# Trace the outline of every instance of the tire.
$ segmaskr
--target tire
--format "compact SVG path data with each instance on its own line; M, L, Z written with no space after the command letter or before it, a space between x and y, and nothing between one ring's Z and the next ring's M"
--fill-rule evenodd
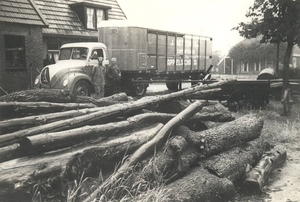
M179 88L179 82L174 81L172 82L171 82L167 80L172 80L168 78L166 80L166 87L170 90L178 90Z
M227 102L227 107L232 111L236 112L241 109L243 108L250 109L252 108L252 104L250 99L250 95L246 92L242 90L234 90L229 96Z
M79 81L75 84L73 92L76 97L78 95L83 96L90 96L91 94L91 87L87 81L79 80L81 81Z
M147 84L136 82L138 83L134 83L133 85L133 89L132 90L134 95L137 96L141 96L141 97L145 95L147 90ZM142 80L142 78L137 78L139 79L135 79L138 80Z

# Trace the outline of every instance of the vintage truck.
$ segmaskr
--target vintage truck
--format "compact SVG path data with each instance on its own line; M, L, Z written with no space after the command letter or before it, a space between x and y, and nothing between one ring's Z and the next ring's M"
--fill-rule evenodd
M60 49L59 54L58 61L54 64L44 67L40 73L35 80L34 84L36 88L44 88L63 89L67 89L77 95L90 95L94 91L91 79L92 69L93 66L98 64L97 57L102 57L105 61L107 57L106 52L106 47L104 44L95 42L96 43L87 43L84 42L80 43L72 43L63 45Z
M177 89L182 81L191 80L191 82L195 82L203 77L207 67L211 65L212 51L212 38L209 37L155 29L139 26L122 21L112 22L108 21L102 23L98 29L99 34L98 39L99 43L77 43L65 44L60 48L59 57L57 63L43 68L40 74L35 81L35 87L40 88L49 88L68 89L76 94L85 95L90 95L94 91L90 76L92 66L97 64L97 57L101 56L106 60L113 57L117 58L117 64L121 71L122 76L121 81L121 86L124 91L129 92L135 95L142 96L146 93L147 88L151 82L166 82L168 89ZM95 57L94 51L98 52Z

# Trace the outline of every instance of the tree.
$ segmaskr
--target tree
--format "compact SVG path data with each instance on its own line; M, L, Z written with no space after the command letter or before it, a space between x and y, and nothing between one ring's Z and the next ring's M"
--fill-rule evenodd
M254 38L259 35L262 35L261 43L273 43L278 44L282 42L286 42L287 46L284 58L284 73L283 77L284 81L284 88L288 86L289 70L289 62L292 52L293 46L296 44L300 45L300 0L255 0L253 6L250 7L245 17L251 18L251 21L246 23L242 22L234 29L238 30L240 35L246 38Z
M220 61L222 57L221 54L221 52L219 51L215 51L213 52L212 61L212 65L215 67L217 67L217 65Z

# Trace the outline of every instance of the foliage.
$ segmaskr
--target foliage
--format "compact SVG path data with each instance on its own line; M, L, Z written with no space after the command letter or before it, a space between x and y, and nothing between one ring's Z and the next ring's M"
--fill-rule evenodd
M212 55L212 65L215 67L217 67L217 65L220 61L222 59L221 52L217 51L214 51Z
M252 61L259 62L265 60L274 60L275 57L276 59L277 54L276 49L276 45L272 44L264 44L260 43L260 41L261 37L258 37L254 39L247 39L241 42L240 42L230 49L229 54L230 57L236 61ZM282 43L280 46L279 61L283 61L284 55L284 51L282 51L286 49L286 44Z
M265 43L270 42L270 43L287 42L292 41L293 44L300 44L300 39L298 39L299 34L300 22L300 4L299 0L255 0L253 6L249 8L249 10L246 15L246 17L251 18L251 21L247 23L241 22L235 29L239 31L240 35L246 38L254 38L260 34L262 35L261 42Z
M261 43L276 43L286 42L287 46L284 61L284 67L286 74L284 77L287 81L288 77L289 61L292 51L294 45L296 44L300 45L300 0L255 0L253 6L250 7L246 15L251 21L246 23L242 22L234 29L238 30L240 35L246 38L254 38L258 36L258 35L262 35Z

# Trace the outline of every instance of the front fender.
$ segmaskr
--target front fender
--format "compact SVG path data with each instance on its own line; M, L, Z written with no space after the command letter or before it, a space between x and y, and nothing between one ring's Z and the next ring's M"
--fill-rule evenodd
M73 92L75 85L79 80L83 80L87 81L90 85L92 89L93 92L94 90L91 78L86 74L79 72L72 72L67 74L60 78L63 78L59 80L54 87L55 88L65 88L63 87L63 83L66 79L68 84L66 87L71 92Z
M69 89L72 93L73 92L75 85L79 80L83 80L87 81L90 85L93 93L94 91L94 89L91 78L88 75L80 73L76 73L78 74L74 74L70 77L72 78L69 78L71 82L69 84Z

